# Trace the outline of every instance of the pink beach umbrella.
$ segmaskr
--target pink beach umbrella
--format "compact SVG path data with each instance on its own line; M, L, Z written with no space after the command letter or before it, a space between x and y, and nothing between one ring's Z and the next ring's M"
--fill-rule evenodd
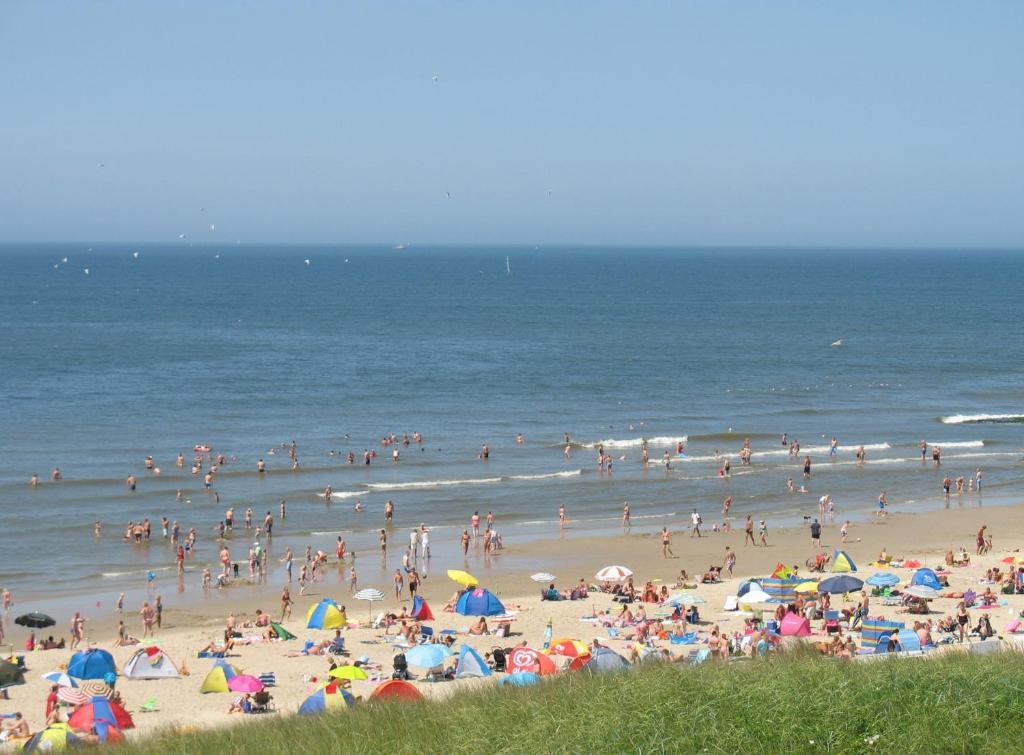
M228 680L228 688L236 692L253 693L259 692L264 690L264 684L257 678L251 675L244 674L237 675Z

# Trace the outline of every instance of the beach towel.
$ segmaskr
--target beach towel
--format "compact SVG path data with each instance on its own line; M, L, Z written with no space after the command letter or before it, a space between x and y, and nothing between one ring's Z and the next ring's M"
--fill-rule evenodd
M688 632L680 635L670 634L669 639L671 644L683 644L683 645L696 643L697 639L697 634L693 632Z

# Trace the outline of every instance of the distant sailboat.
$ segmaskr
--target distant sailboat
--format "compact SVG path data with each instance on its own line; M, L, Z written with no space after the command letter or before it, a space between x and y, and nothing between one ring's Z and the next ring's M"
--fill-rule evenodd
M506 260L506 274L509 278L511 276L511 272L509 258L507 255Z

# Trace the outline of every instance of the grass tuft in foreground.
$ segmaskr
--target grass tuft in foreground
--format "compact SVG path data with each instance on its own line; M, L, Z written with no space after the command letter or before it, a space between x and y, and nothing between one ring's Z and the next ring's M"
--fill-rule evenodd
M779 656L765 661L687 668L672 664L654 664L623 673L600 676L567 674L530 688L496 688L456 695L451 701L419 704L365 704L341 714L301 718L285 713L247 720L233 727L151 738L132 748L147 753L325 753L329 752L468 753L636 752L785 753L795 752L984 753L1020 751L1024 746L1024 653L1003 653L980 657L955 654L933 659L888 660L870 663L832 662L819 657Z

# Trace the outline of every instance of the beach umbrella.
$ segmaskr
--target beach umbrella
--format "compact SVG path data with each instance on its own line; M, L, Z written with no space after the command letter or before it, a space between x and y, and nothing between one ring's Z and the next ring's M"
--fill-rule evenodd
M551 583L556 581L556 576L552 574L545 572L541 572L531 575L530 579L536 582L541 583Z
M553 640L545 652L550 655L557 655L572 658L586 656L590 654L590 646L586 643L577 639L567 638L560 638L562 639Z
M83 693L80 689L68 687L60 687L57 691L57 695L58 699L73 706L83 705L88 703L90 698Z
M1011 556L1013 555L1002 558L1000 561L1005 564L1020 564L1024 563L1024 557L1020 556Z
M842 594L856 591L862 589L864 584L862 580L845 574L840 574L821 581L818 586L819 593L838 594Z
M78 685L84 694L91 698L98 696L102 696L108 698L112 697L113 691L111 687L101 680L84 680Z
M326 630L340 628L347 626L347 615L333 599L326 598L311 606L306 616L307 628L314 629L322 629Z
M60 671L54 671L43 675L41 678L51 683L56 684L62 687L79 687L78 683L64 672Z
M56 625L55 619L45 614L38 612L32 612L15 618L15 624L30 628L44 628Z
M473 587L479 585L479 580L470 574L461 570L450 569L446 572L448 577L455 582L465 587Z
M686 606L701 605L706 603L705 597L693 592L681 592L670 597L662 604L673 606Z
M890 572L879 572L872 575L865 580L865 583L874 587L892 587L896 585L901 581L898 576Z
M83 744L77 735L72 732L66 723L57 722L49 725L26 741L22 748L22 752L50 752L66 750L69 746L76 747Z
M408 664L423 668L433 668L442 665L447 657L451 656L451 653L446 646L439 644L426 644L422 645L416 645L405 653Z
M342 665L330 670L328 675L332 678L346 680L367 680L368 676L360 667L353 665Z
M372 603L385 600L385 596L381 591L374 588L367 588L357 592L353 597L358 600L363 600L368 602L368 615L372 615Z
M928 600L938 598L940 595L939 591L933 588L922 585L912 585L902 592L906 594L915 597Z
M25 684L24 672L16 665L0 658L0 689Z
M595 574L595 578L602 582L624 582L633 576L633 572L629 569L625 567L616 565L612 565L603 568Z
M247 674L241 674L231 677L227 682L228 688L233 691L247 693L256 693L264 690L265 686L257 677Z
M806 594L817 592L819 583L815 580L807 580L798 584L795 588L795 593Z
M748 591L743 596L738 599L739 605L754 606L766 606L771 609L775 608L777 604L773 603L771 596L767 593L755 586Z
M538 684L540 680L539 675L533 672L520 671L509 674L499 682L504 685L515 686L530 686Z

